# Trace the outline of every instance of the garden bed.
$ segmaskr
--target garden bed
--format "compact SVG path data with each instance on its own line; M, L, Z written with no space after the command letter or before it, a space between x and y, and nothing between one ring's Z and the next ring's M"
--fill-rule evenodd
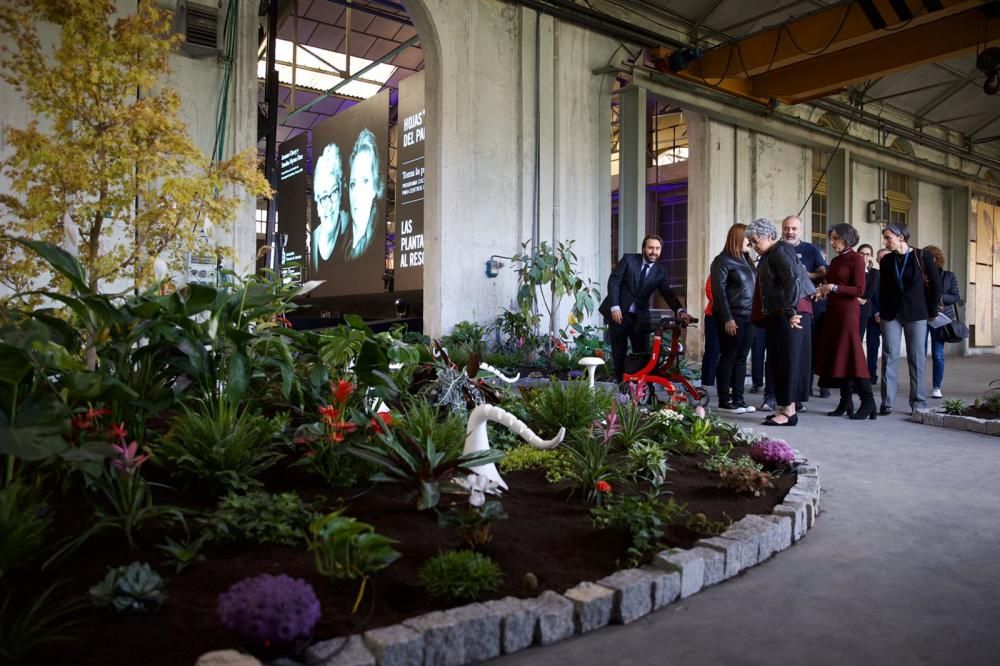
M919 423L958 430L963 430L1000 437L1000 416L994 412L980 408L979 409L967 408L962 415L946 414L943 407L934 409L914 410L910 420Z
M321 640L388 625L452 605L429 598L418 582L418 569L428 557L463 545L453 530L438 527L435 512L416 512L405 503L398 487L379 484L352 498L318 485L313 477L293 471L268 479L269 490L294 489L306 499L324 498L321 506L332 509L347 500L349 515L373 524L378 532L397 540L402 559L373 577L366 600L356 617L350 613L357 582L334 584L316 572L312 556L304 547L211 545L205 548L207 559L168 579L169 600L160 612L143 615L115 615L89 608L78 632L87 641L52 646L38 663L111 666L141 663L148 666L190 664L203 652L239 646L220 623L216 613L217 596L235 582L262 573L285 574L306 579L315 587L324 611L314 637ZM493 524L494 539L482 550L496 560L505 574L503 586L486 599L497 599L507 596L531 597L547 589L561 593L580 582L597 580L624 568L630 538L624 531L594 529L588 507L577 497L569 497L568 485L547 483L541 471L521 471L504 475L511 489L503 495L503 506L510 518ZM736 521L748 514L769 514L796 482L794 473L778 477L772 490L758 498L718 488L718 475L698 468L701 456L673 456L668 481L675 500L710 521ZM87 588L102 578L108 567L125 564L135 558L121 538L92 538L77 553L46 571L45 579L60 578L69 581L59 591L68 597L85 595ZM688 549L703 535L681 525L669 528L663 545ZM90 509L81 501L78 513L60 516L59 533L74 534L84 527ZM154 553L153 544L162 542L162 534L144 534L142 553ZM170 568L168 560L153 558L152 565L166 575ZM32 590L39 585L27 574L16 583ZM731 453L735 457L746 452L738 448ZM161 499L181 503L176 496Z

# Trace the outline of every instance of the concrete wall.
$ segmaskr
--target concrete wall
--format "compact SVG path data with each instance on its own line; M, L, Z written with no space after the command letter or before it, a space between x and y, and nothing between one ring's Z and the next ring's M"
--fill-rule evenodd
M534 12L493 0L415 0L406 4L423 42L427 72L426 96L432 141L428 145L427 248L425 256L425 331L432 335L447 333L458 320L489 321L514 302L518 281L508 264L494 280L484 277L484 263L492 254L511 255L527 240L577 240L575 248L584 276L602 283L609 271L610 219L610 82L607 75L594 75L591 71L606 64L618 46L615 42L543 16L539 22ZM538 149L538 182L536 186L536 145ZM538 199L537 220L534 212L536 192Z

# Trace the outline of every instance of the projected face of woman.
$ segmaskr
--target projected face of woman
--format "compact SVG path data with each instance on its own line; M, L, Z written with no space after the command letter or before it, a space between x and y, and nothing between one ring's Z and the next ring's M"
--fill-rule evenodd
M373 171L373 165L372 154L366 150L362 150L355 155L351 163L349 186L349 195L352 221L356 229L363 230L365 226L369 224L375 195L375 175Z

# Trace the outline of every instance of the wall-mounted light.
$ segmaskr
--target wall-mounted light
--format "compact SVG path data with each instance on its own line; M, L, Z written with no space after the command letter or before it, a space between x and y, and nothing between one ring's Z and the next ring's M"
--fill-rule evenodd
M497 259L512 259L512 257L497 255L492 255L485 263L485 275L489 278L497 278L499 269L503 267L505 264Z
M407 301L402 298L396 298L394 301L394 307L397 318L404 318L408 316L409 312L409 305Z

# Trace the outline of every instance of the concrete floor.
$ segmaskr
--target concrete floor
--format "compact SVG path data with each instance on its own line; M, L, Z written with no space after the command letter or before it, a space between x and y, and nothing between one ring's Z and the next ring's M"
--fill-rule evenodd
M634 664L689 664L693 665L772 664L953 664L965 666L1000 665L1000 438L914 424L902 412L862 423L825 416L836 400L814 398L796 428L770 430L787 438L808 460L819 463L824 494L819 522L802 542L736 578L626 626L616 626L544 648L535 648L494 661L505 666L552 664L619 666ZM1000 378L1000 357L946 359L945 396L972 398L982 393L989 381ZM760 429L757 414L731 418ZM906 405L907 385L900 385L897 406Z

